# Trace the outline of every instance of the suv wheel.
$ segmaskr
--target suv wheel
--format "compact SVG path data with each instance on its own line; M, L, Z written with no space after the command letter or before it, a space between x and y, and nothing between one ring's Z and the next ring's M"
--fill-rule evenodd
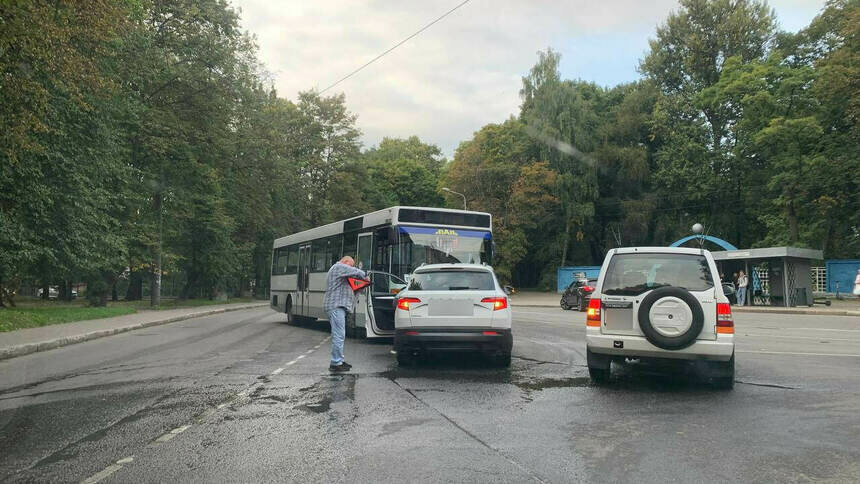
M601 355L593 353L590 349L587 348L587 364L590 377L593 383L600 384L608 382L611 370L611 358L607 355Z
M718 389L729 390L733 388L735 377L735 359L734 353L728 362L717 362L713 363L715 372L720 376L712 377L713 386Z

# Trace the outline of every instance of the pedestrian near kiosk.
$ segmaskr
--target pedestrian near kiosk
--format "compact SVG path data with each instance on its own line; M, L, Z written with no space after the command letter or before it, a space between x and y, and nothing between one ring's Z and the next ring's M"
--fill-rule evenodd
M743 270L738 272L738 277L737 281L738 285L737 296L738 306L744 306L746 302L746 298L748 283L748 278Z
M860 299L860 269L858 269L857 276L856 276L853 290L853 294L859 297Z
M330 372L345 372L350 370L352 366L344 361L344 350L346 314L353 311L354 307L355 295L349 283L348 278L353 277L364 279L367 277L365 272L354 267L355 263L352 257L344 256L340 261L332 265L327 274L323 309L328 315L331 327L331 349Z

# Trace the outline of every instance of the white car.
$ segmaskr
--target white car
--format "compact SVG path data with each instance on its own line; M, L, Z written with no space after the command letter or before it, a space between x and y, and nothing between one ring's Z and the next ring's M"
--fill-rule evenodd
M634 247L610 250L603 263L598 281L586 313L587 364L592 381L603 382L609 379L611 361L623 362L626 358L672 360L695 360L705 369L716 386L727 389L733 387L735 359L734 327L730 304L724 292L714 260L709 251L700 249L659 247Z
M510 366L512 349L511 314L507 296L500 285L492 269L488 266L472 264L436 264L421 266L413 272L408 287L398 294L395 312L395 334L394 343L398 361L402 365L409 365L416 357L432 351L455 351L478 352L491 356L502 366Z

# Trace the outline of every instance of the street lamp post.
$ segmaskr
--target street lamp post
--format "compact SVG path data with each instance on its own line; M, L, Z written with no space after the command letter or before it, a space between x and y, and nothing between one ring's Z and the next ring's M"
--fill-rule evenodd
M442 191L449 193L458 195L462 197L463 199L463 209L467 211L466 199L465 195L461 193L452 190L446 187L442 187Z

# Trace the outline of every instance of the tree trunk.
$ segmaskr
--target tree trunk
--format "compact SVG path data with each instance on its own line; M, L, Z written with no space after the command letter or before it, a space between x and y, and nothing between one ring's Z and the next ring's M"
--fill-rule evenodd
M563 268L566 264L566 259L568 250L568 246L570 241L570 232L572 227L572 221L568 218L563 238L563 251L561 259L561 265Z
M159 306L161 298L162 250L161 251L162 228L162 194L159 190L155 195L153 203L155 212L158 217L158 241L154 251L153 272L151 282L151 289L150 302L151 306Z
M41 299L46 300L50 299L49 298L49 287L47 282L44 282L42 286L42 290Z
M125 296L125 300L130 301L142 300L143 275L138 271L131 271L129 277L129 285Z
M112 287L111 292L111 301L113 302L117 302L118 300L118 294L116 285L116 281L114 281L111 287Z
M789 228L789 238L791 244L796 244L799 239L799 233L798 222L796 212L793 201L789 201L787 208L787 213Z

